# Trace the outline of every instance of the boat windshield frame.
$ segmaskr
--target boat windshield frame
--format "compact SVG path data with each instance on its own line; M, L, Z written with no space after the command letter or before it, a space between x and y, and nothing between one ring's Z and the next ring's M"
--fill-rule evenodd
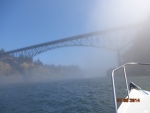
M117 110L118 106L117 105L116 92L115 87L114 76L116 71L122 68L123 68L125 82L126 84L126 88L128 96L128 100L129 98L129 90L130 92L128 82L126 74L126 66L129 65L150 65L150 63L141 63L133 62L129 62L131 63L126 63L116 68L112 71L112 82L113 94L114 98L115 112L117 113L118 111Z

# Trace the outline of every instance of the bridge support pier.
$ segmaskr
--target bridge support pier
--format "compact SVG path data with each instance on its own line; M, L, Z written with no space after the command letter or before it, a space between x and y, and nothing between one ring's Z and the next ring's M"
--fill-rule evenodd
M117 54L118 66L122 65L121 54L120 55L120 50L117 50Z

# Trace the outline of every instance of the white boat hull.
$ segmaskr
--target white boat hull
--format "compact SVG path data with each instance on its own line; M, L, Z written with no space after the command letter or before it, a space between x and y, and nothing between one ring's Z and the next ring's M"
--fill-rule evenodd
M118 111L118 113L150 113L150 96L150 92L146 91L145 92L149 94L149 95L146 94L141 90L132 89L130 92L129 97L130 97L128 102L122 102L122 103L119 108ZM134 99L135 101L133 102L132 100ZM137 102L136 100L137 98Z

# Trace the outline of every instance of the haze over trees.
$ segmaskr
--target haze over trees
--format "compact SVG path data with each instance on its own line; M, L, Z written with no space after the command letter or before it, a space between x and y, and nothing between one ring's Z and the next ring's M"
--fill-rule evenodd
M128 62L132 61L139 62L150 62L150 50L149 52L150 46L150 21L146 23L147 24L143 26L142 30L138 32L136 39L133 43L132 48L131 46L129 50L128 48L128 51L125 53L124 58L125 62L127 62L128 60Z
M83 78L83 73L79 67L77 66L60 66L62 65L57 66L53 65L43 64L39 59L34 61L32 58L30 58L22 56L16 58L8 55L3 57L0 60L0 76L7 77L14 75L15 76L23 78L23 79L27 77L27 79L31 79L35 77L36 79L36 77L40 79L51 79L75 78L79 78L82 76ZM133 42L131 47L127 50L123 56L124 61L123 63L131 62L135 62L150 63L150 22L150 18L149 21L146 21L141 30L137 33L135 41ZM133 73L136 69L136 73L132 74L133 75L148 75L149 72L150 74L150 70L149 66L148 68L135 67L130 69L129 72ZM0 54L4 53L5 51L4 49L0 49ZM111 73L112 68L108 71Z
M70 66L60 66L62 65L57 66L53 65L43 64L39 59L34 61L33 60L32 58L21 56L17 57L13 57L8 55L6 56L1 57L0 62L0 77L8 77L8 78L12 76L16 76L17 79L20 78L24 81L24 80L28 80L29 81L33 79L40 80L45 80L62 79L77 78L81 77L81 73L82 73L80 68L79 67L74 65ZM0 53L4 53L5 52L3 48L2 50L1 48Z
M126 52L123 57L124 59L124 63L131 62L137 62L146 63L150 63L150 20L148 21L146 21L142 28L138 33L135 40L132 45ZM136 66L135 68L131 68L130 72L132 72L136 70L136 75L146 75L150 74L150 66L143 66L145 67L141 66Z

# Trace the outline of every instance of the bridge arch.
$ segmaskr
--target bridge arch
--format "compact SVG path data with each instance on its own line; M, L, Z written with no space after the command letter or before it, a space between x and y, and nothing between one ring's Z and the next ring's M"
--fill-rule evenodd
M55 49L64 47L75 46L88 46L92 47L103 48L115 51L117 52L118 56L119 59L121 52L126 46L131 44L131 42L135 39L135 35L136 33L139 29L140 28L139 25L134 25L132 26L127 26L110 29L104 30L99 31L85 34L80 35L66 38L49 42L39 44L31 46L18 49L10 51L8 51L2 54L0 54L0 56L6 55L10 55L16 57L20 56L21 55L29 57L33 57L44 52Z

